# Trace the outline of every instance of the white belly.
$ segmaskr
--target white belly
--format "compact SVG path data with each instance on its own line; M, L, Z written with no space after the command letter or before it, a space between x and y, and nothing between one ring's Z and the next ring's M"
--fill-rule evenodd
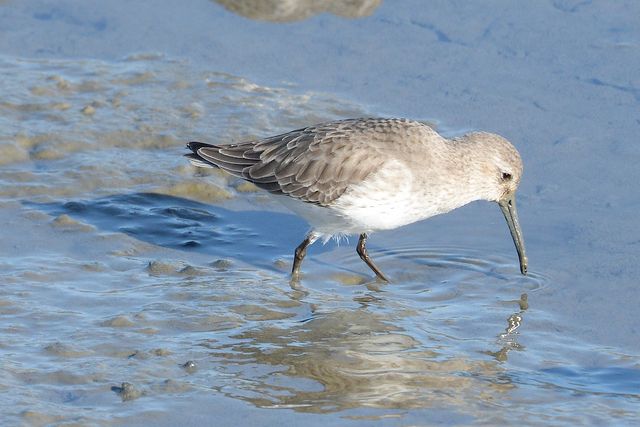
M392 229L424 219L439 213L437 209L430 209L420 197L413 187L415 182L410 170L404 165L396 161L390 161L382 168L360 184L355 185L351 188L333 204L332 208L346 216L363 231L371 231Z

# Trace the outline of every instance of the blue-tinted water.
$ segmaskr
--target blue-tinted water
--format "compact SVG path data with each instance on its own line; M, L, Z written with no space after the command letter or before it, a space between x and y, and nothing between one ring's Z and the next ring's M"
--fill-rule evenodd
M155 2L87 4L7 1L0 4L0 267L0 354L3 362L1 415L5 424L257 424L429 425L434 424L633 424L638 417L640 394L640 336L635 322L639 300L636 165L639 124L636 69L640 69L640 11L634 2L601 3L556 0L524 4L405 1L301 2L201 1L185 3ZM355 252L354 241L311 246L300 282L289 281L292 252L303 238L308 226L255 188L216 171L196 170L183 158L185 141L237 142L331 119L367 115L405 116L431 122L448 136L479 129L500 133L513 141L524 157L525 173L519 193L519 209L530 261L530 275L521 277L509 233L496 206L484 203L369 238L370 254L394 282L377 283Z

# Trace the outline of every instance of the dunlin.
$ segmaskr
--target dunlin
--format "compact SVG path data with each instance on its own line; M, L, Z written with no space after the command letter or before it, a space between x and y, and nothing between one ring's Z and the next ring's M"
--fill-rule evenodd
M505 217L518 254L521 274L526 274L527 264L523 239L516 210L515 193L522 175L522 163L519 153L505 138L492 133L476 132L448 140L424 123L402 119L364 118L335 121L303 128L268 138L228 145L213 145L192 141L186 146L193 152L186 155L194 165L201 167L216 167L242 178L275 195L288 207L308 221L312 228L304 240L295 250L292 275L297 277L308 246L320 239L327 240L333 236L359 234L357 253L379 279L389 281L367 253L366 244L368 234L375 231L392 229L450 211L476 200L497 201Z

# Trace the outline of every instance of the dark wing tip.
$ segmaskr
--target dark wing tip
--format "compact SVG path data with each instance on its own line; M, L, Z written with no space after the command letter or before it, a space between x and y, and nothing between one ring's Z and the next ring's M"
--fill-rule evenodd
M188 143L187 142L186 147L196 154L200 148L207 147L213 147L213 145L205 143L193 141Z

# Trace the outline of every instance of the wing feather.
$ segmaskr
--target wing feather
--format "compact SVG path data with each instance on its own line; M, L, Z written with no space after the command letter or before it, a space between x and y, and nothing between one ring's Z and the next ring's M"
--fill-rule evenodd
M288 195L306 202L327 206L341 196L350 186L361 182L374 171L380 168L388 157L385 151L393 139L419 127L427 127L419 123L398 119L352 119L322 124L259 140L223 146L195 143L187 144L194 153L187 155L243 178L272 193Z

